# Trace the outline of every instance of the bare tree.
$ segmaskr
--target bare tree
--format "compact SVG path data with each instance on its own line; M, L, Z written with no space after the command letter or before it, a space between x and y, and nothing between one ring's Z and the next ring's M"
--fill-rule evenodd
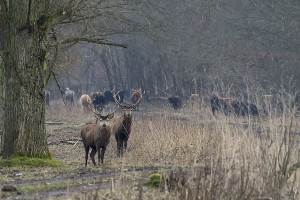
M37 156L41 154L48 154L48 149L46 140L45 121L45 84L52 74L55 78L56 73L51 63L61 48L69 47L71 44L82 42L121 47L126 47L126 45L116 42L111 42L112 36L123 34L130 34L137 31L146 32L149 27L145 25L147 21L140 9L145 2L139 1L125 1L113 0L113 1L59 0L52 1L48 0L32 0L16 1L0 0L0 48L0 56L4 62L4 72L5 76L4 89L5 98L3 113L3 131L1 149L1 153L4 158L9 157L19 152ZM141 15L138 21L134 20L137 15Z

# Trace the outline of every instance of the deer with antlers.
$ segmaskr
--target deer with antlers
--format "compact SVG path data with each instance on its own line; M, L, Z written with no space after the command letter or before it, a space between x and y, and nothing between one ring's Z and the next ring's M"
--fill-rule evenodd
M117 142L117 155L118 157L123 156L123 152L124 148L126 151L127 147L127 142L129 138L132 128L132 110L136 109L139 104L142 100L143 94L145 94L140 91L139 92L139 98L134 105L126 105L122 104L118 101L116 97L118 93L113 95L115 101L118 105L120 107L124 110L124 114L119 116L115 117L113 125L112 132L115 136L115 138Z
M107 145L110 143L111 133L111 129L110 125L105 123L106 122L110 120L114 117L114 113L118 110L119 106L112 112L108 113L107 115L103 115L99 112L93 109L90 103L89 103L87 107L90 110L94 113L97 120L96 119L96 124L90 124L85 127L81 130L81 137L84 145L85 151L85 167L87 167L88 155L90 147L92 150L90 154L90 157L92 161L94 166L96 166L95 160L94 158L96 153L98 153L98 165L100 165L100 161L101 159L101 164L103 164L104 154L106 150ZM98 120L102 121L104 123L100 124L97 124Z

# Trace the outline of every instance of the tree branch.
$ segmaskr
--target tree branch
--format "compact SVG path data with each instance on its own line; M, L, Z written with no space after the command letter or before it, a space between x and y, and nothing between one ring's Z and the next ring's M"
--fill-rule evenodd
M102 39L94 39L83 37L75 37L73 38L68 38L64 40L56 42L49 44L49 47L55 47L59 45L64 44L76 42L83 42L94 43L103 45L114 46L125 48L127 48L128 47L122 44L117 43L107 42Z
M62 21L69 19L71 19L73 17L74 13L79 6L81 4L85 1L83 0L69 0L69 1L66 5L68 6L66 6L57 12L53 15L52 16L52 21L51 28L57 24L58 24Z
M60 85L58 81L55 73L50 69L50 70L57 85L60 91L61 95L63 99L64 105L66 101L64 96L65 94L63 90L62 90Z

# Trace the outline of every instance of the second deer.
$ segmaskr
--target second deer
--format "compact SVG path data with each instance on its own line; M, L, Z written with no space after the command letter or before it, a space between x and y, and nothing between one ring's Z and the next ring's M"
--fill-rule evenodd
M126 105L122 104L118 101L116 97L118 93L113 95L114 98L116 103L124 110L124 114L115 117L113 125L112 132L115 136L115 138L117 142L117 155L118 157L123 156L123 150L127 150L127 144L132 128L132 110L136 109L139 104L142 100L143 95L141 91L139 91L139 98L134 105Z

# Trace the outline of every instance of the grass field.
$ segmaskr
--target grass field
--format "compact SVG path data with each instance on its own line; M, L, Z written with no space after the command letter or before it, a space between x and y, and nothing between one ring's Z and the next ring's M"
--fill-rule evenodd
M208 199L298 199L300 195L300 121L295 109L287 109L276 116L266 113L256 117L226 116L220 113L213 117L208 103L196 104L186 103L182 109L175 111L168 105L143 102L139 110L133 113L134 118L133 129L129 139L128 149L123 158L117 158L116 142L113 135L104 158L104 166L97 168L93 167L90 158L88 164L88 168L84 170L84 149L80 137L80 131L88 122L96 122L92 114L87 115L80 111L80 107L76 106L71 110L66 109L61 102L52 102L46 113L47 130L49 147L54 159L61 161L69 167L58 168L44 167L40 168L4 167L0 170L2 184L9 184L18 183L16 188L23 188L23 198L66 199ZM159 184L154 187L143 186L152 173L160 174ZM26 185L39 185L37 180L49 182L48 187L30 191ZM2 198L9 198L10 194L4 194ZM14 176L22 171L22 176ZM122 114L121 108L116 115ZM50 191L62 191L58 194ZM18 198L18 194L10 197Z

